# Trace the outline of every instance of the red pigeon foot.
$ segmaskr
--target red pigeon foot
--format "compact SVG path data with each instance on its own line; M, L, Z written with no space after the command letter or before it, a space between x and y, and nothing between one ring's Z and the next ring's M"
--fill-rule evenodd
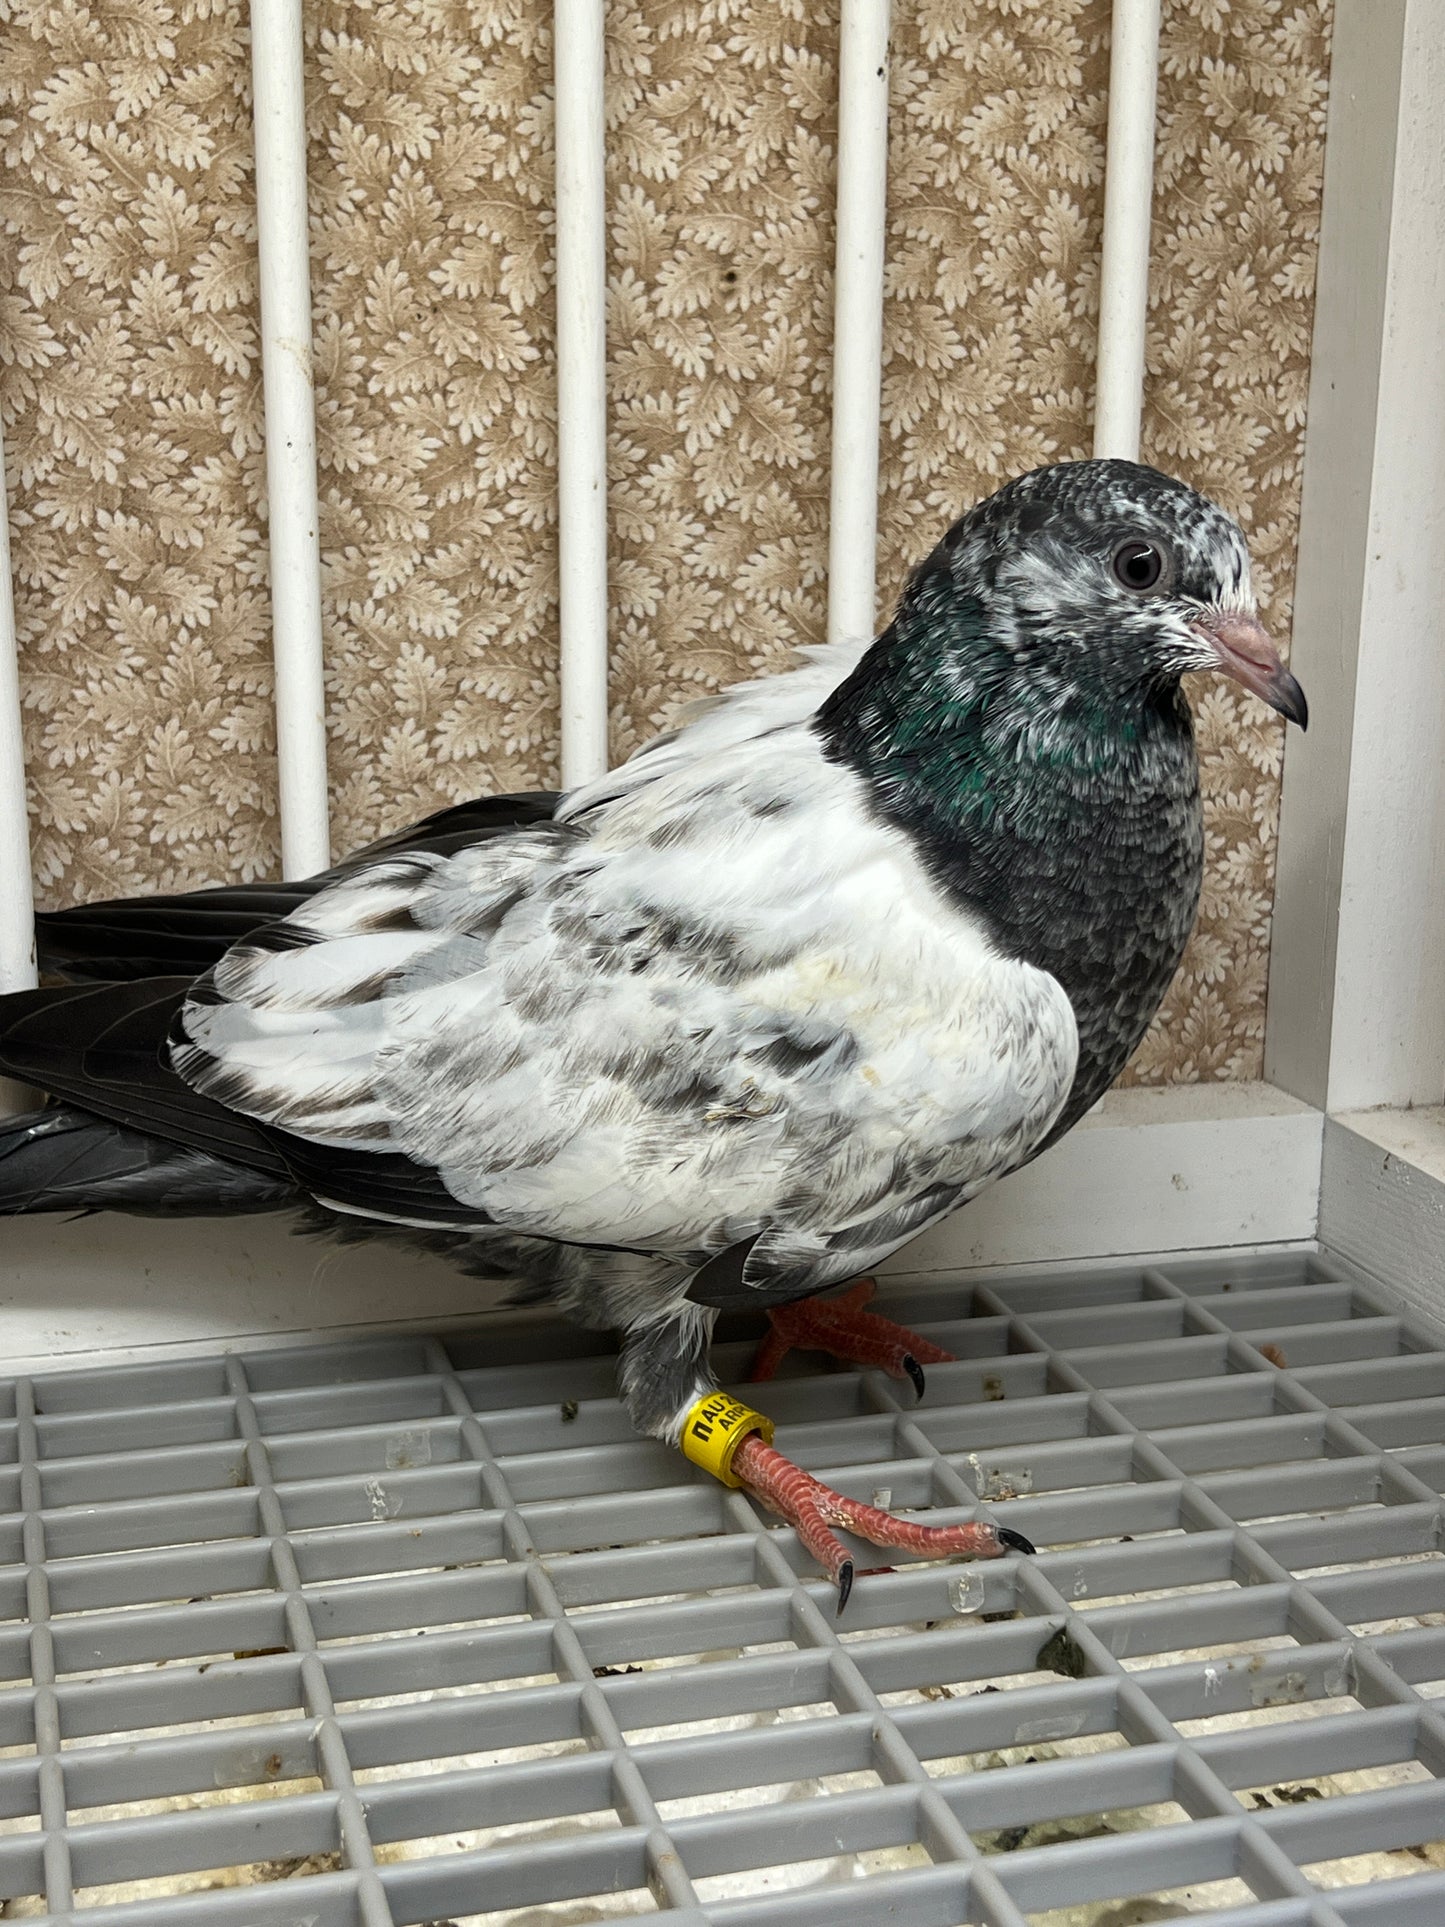
M904 1327L864 1308L876 1293L876 1281L866 1276L839 1296L806 1298L768 1311L772 1329L762 1342L753 1364L752 1378L755 1382L772 1378L790 1348L820 1350L850 1364L880 1369L897 1379L910 1378L920 1399L926 1387L922 1365L952 1361L954 1355Z
M874 1545L913 1552L933 1559L963 1554L977 1558L997 1558L1011 1551L1034 1553L1035 1547L1019 1533L985 1521L935 1526L900 1517L826 1487L763 1440L757 1433L741 1441L731 1461L732 1474L752 1493L794 1527L804 1545L838 1587L838 1614L847 1603L854 1577L854 1563L831 1528L838 1525Z

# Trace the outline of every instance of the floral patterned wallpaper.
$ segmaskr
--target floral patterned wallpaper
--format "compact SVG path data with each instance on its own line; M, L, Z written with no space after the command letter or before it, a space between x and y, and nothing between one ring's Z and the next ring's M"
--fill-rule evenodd
M235 0L15 0L0 32L0 380L18 585L38 883L45 903L267 874L276 864L247 36ZM478 790L555 781L557 720L549 10L540 0L309 0L307 19L312 231L331 763L338 850ZM837 7L819 0L609 0L613 747L625 755L684 699L784 661L823 632ZM879 611L954 514L1014 471L1088 451L1107 79L1106 0L895 0ZM1145 455L1211 491L1245 520L1275 631L1289 627L1328 67L1330 0L1165 0ZM1150 1081L1253 1076L1260 1068L1282 730L1231 684L1196 691L1209 805L1209 868L1199 929L1173 993L1132 1074Z

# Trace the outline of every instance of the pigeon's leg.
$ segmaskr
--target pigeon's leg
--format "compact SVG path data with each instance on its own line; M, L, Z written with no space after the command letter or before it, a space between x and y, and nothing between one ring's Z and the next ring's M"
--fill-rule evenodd
M1033 1552L1033 1546L1018 1533L985 1520L937 1526L898 1516L827 1487L772 1447L773 1423L722 1390L710 1389L680 1414L672 1435L687 1457L729 1486L745 1488L794 1527L805 1546L838 1587L840 1613L851 1591L855 1568L847 1550L831 1528L839 1526L872 1543L937 1559L961 1555L979 1558L998 1558L1010 1551Z
M938 1559L958 1555L987 1558L1034 1549L1019 1534L985 1521L936 1527L900 1517L827 1488L772 1447L772 1422L714 1385L706 1358L716 1312L687 1303L665 1316L625 1332L619 1366L620 1389L629 1414L640 1431L679 1446L688 1458L731 1487L743 1487L790 1523L839 1589L839 1611L847 1600L854 1576L853 1559L831 1528L842 1527L872 1543Z
M838 1525L870 1543L936 1558L960 1555L991 1559L1013 1551L1032 1553L1035 1548L1018 1533L983 1520L935 1527L900 1517L826 1487L772 1447L758 1432L745 1436L731 1456L730 1471L754 1495L793 1526L805 1546L839 1588L838 1612L846 1605L854 1578L854 1562L831 1528Z
M920 1398L925 1388L923 1365L950 1362L953 1355L910 1330L866 1309L877 1287L873 1278L863 1278L839 1296L807 1298L769 1310L771 1329L758 1350L751 1375L754 1382L770 1379L790 1348L820 1350L846 1362L882 1370L898 1379L908 1376Z

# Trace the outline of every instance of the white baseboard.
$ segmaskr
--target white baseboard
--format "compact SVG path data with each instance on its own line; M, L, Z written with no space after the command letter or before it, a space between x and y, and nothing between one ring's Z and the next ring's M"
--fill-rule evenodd
M911 1271L947 1270L1214 1247L1313 1240L1318 1226L1323 1118L1319 1112L1269 1085L1250 1083L1119 1090L1041 1159L1001 1183L897 1255L890 1266Z

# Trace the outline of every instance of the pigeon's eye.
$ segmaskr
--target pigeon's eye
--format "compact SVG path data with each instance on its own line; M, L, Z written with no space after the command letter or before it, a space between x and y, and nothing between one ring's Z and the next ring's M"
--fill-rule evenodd
M1155 542L1137 538L1124 541L1115 551L1112 560L1114 575L1124 587L1135 592L1145 592L1157 586L1164 574L1166 565L1164 551Z

